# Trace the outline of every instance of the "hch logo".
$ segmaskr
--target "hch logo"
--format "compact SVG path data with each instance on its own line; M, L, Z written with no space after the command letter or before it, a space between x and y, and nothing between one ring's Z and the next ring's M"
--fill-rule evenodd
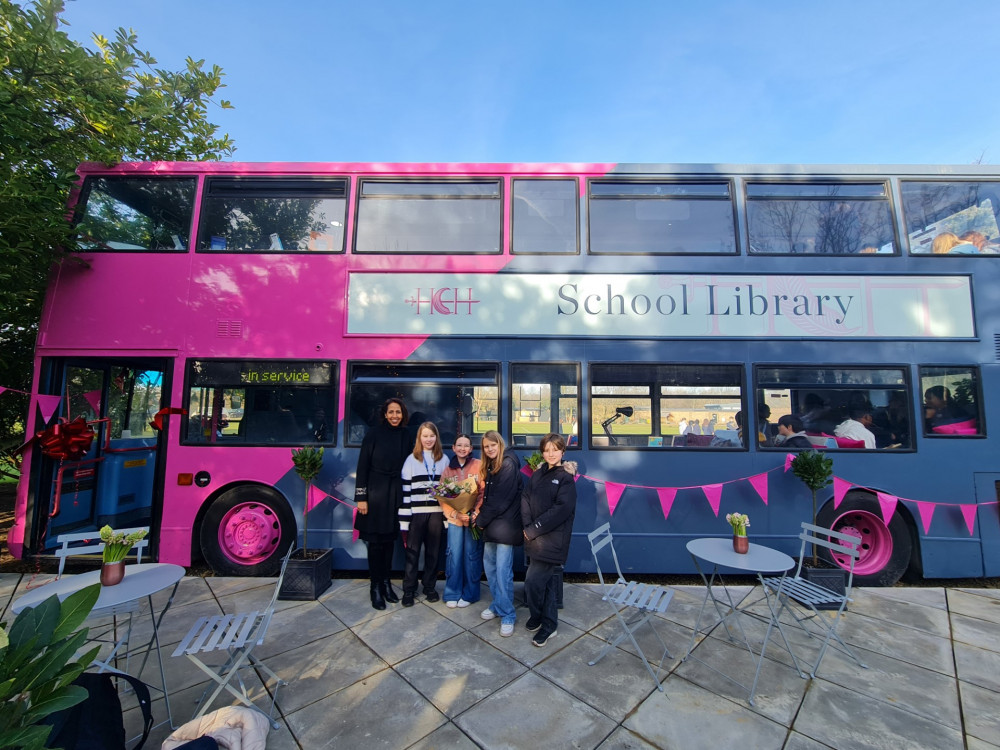
M425 313L423 305L427 306L426 314L452 315L461 314L472 315L472 305L480 303L479 299L473 299L472 289L446 288L437 289L433 288L425 292L422 288L418 288L415 294L403 300L408 304L415 307L417 316Z

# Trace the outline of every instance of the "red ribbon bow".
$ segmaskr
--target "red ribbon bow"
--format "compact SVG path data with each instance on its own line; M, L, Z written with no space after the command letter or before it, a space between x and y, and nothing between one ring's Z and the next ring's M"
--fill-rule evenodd
M78 460L84 456L90 448L95 436L95 431L82 416L68 422L64 418L58 423L42 431L36 433L35 437L44 455L48 457L60 460Z

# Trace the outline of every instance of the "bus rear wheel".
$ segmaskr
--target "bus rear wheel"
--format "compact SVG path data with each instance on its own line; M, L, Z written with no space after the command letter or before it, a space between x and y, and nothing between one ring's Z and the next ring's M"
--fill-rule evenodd
M295 520L285 500L273 490L258 486L240 486L226 491L215 500L209 508L202 523L199 537L202 553L207 563L218 576L272 576L277 574L281 560L295 536Z
M898 508L887 525L883 519L878 501L866 493L848 492L839 506L835 509L832 502L825 505L818 514L818 525L843 533L847 533L861 538L860 555L855 564L854 580L857 585L874 586L892 586L898 581L909 567L913 546L910 530ZM845 569L849 568L850 560L847 556L831 554L831 550L820 548L820 554L824 559Z

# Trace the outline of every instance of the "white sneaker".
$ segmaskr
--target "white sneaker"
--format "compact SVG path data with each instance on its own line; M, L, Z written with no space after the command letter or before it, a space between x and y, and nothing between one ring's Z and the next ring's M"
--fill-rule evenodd
M481 618L484 620L490 620L496 617L495 613L488 607L481 612Z
M457 601L449 601L445 603L448 608L455 608L462 605Z
M500 629L500 635L503 637L508 637L513 635L514 631L514 623L502 623Z
M460 599L455 603L449 603L450 606L456 606L459 608L465 608L470 606L470 602L464 600L464 599Z

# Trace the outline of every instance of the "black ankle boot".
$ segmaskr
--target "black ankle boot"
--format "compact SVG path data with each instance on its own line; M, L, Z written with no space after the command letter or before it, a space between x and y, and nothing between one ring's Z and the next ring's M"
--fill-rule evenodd
M377 610L386 610L386 604L381 591L381 587L379 584L372 582L370 588L372 607Z
M399 603L399 598L393 589L390 580L386 579L381 586L381 592L384 599L387 603Z

